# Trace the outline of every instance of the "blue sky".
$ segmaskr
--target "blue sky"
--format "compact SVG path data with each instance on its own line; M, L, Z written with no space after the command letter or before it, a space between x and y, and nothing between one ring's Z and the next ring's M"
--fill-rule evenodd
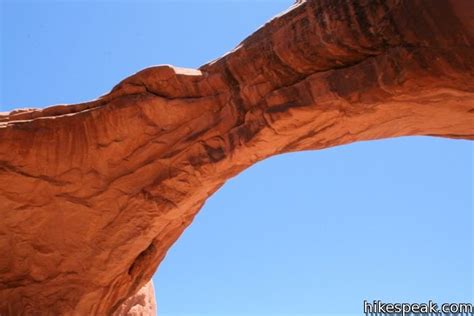
M259 163L231 180L207 202L192 224L169 252L154 278L160 315L311 315L362 314L363 299L371 300L423 302L430 299L440 302L473 302L473 146L471 142L422 137L414 137L360 143L325 150L277 156ZM147 66L161 64L196 67L221 55L232 48L271 17L290 6L293 1L61 1L3 1L0 13L1 31L0 112L19 107L40 107L54 104L86 101L105 93L123 78Z

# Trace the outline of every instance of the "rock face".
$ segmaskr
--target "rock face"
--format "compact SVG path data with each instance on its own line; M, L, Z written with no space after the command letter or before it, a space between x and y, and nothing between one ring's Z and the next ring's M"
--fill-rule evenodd
M151 281L144 286L135 294L126 300L113 314L115 316L143 316L156 315L156 311L155 296L153 285Z
M391 0L381 1L343 0L296 1L288 11L272 20L244 41L232 52L196 70L162 66L145 69L119 83L108 95L84 104L55 106L41 110L15 111L0 117L0 205L0 315L104 315L127 310L128 299L148 282L169 248L191 222L207 198L229 179L257 161L285 152L320 149L358 141L410 135L429 135L454 138L474 139L474 4L471 0Z

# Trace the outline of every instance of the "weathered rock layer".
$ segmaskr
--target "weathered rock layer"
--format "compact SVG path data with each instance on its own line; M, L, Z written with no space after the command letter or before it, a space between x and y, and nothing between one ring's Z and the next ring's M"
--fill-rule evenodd
M228 54L196 70L161 66L145 69L119 83L108 95L84 104L55 106L41 110L15 111L0 117L0 247L0 315L98 315L111 314L148 282L168 249L190 223L207 198L229 179L257 161L285 152L320 149L358 141L410 135L429 135L474 140L474 3L470 0L373 0L316 0L300 1L283 14L273 19Z
M156 310L155 295L153 285L151 281L142 287L139 291L122 303L118 309L114 311L113 316L143 316L156 315L157 309Z

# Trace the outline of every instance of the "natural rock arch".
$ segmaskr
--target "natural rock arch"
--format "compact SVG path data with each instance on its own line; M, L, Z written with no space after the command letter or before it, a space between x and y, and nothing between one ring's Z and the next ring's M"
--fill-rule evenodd
M161 66L146 69L122 81L107 95L88 103L35 110L18 110L0 117L0 243L2 252L10 255L0 258L0 313L7 315L46 314L110 314L149 280L168 249L190 223L206 199L230 178L257 161L279 153L331 147L357 141L408 135L430 135L453 138L474 139L474 3L469 0L423 0L349 1L310 0L298 2L287 12L273 19L225 56L196 70Z

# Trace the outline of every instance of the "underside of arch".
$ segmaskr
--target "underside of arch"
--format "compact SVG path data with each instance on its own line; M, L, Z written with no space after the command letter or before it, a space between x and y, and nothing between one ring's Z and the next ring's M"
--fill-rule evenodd
M59 315L127 313L133 306L133 295L148 282L169 248L191 222L207 198L230 178L256 162L279 153L332 147L358 141L410 135L427 135L474 140L474 3L470 0L422 0L350 1L303 0L297 2L287 11L271 20L228 54L197 69L184 69L166 65L145 69L120 82L110 93L90 102L73 105L58 105L43 109L16 110L0 116L0 249L5 256L0 256L0 314L5 315L28 315L34 312ZM138 304L153 309L136 295Z

